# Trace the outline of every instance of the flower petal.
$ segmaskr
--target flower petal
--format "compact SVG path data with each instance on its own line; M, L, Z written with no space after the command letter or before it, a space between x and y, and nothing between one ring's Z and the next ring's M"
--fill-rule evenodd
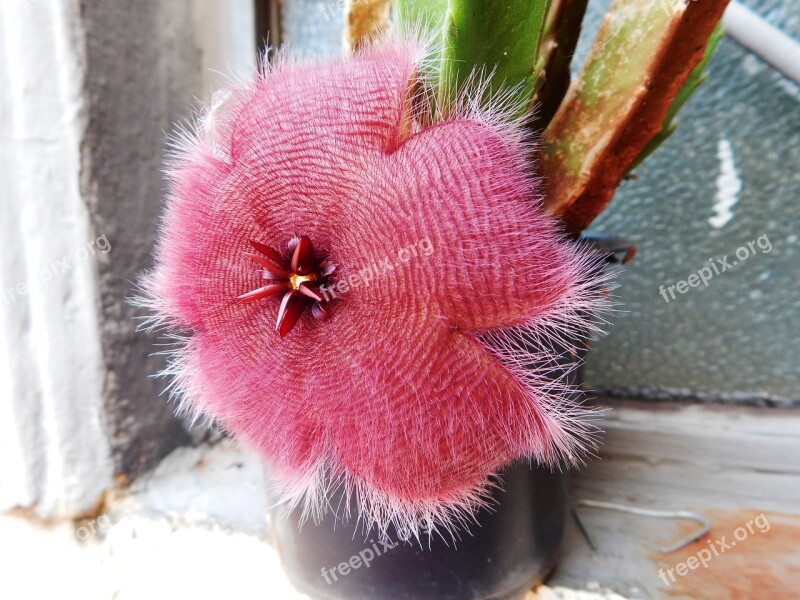
M281 254L276 249L255 240L249 240L250 245L259 252L264 255L272 266L282 272L287 272L288 270L286 262L287 262Z
M281 302L278 312L275 329L279 336L283 338L292 330L299 319L307 305L307 299L297 291L291 290L285 294Z
M538 317L560 303L577 284L585 266L574 247L562 239L555 223L540 211L536 181L530 177L520 149L490 126L467 120L445 123L412 136L380 166L365 187L366 194L349 205L358 236L344 252L362 255L365 266L376 265L373 284L359 291L360 301L379 307L393 306L399 312L433 311L456 328L478 330L522 324Z
M293 272L304 274L309 272L313 265L315 258L313 244L308 236L301 236L297 239L291 260L291 268Z
M262 287L258 289L248 292L237 297L241 302L254 302L258 300L270 297L284 292L288 292L291 288L289 282L283 281L279 281Z
M406 100L416 67L409 47L378 50L335 65L286 67L267 74L221 109L214 139L186 143L185 157L172 167L174 184L151 287L166 319L195 332L179 358L184 364L180 385L193 405L211 413L259 450L277 472L284 499L324 503L325 483L318 474L339 477L366 500L368 518L413 521L416 516L466 509L492 473L513 458L530 454L546 462L571 454L578 440L569 426L576 410L554 411L545 390L521 371L513 353L488 345L486 333L539 320L570 296L586 267L539 208L535 182L527 173L523 147L500 128L473 118L446 122L413 135L407 129ZM306 234L326 260L334 301L322 306L312 300L309 285L260 302L237 302L237 295L252 298L272 289L242 256L254 245L266 270L291 267L282 257L291 249L297 269L315 258L310 241L290 248L279 245L298 233Z
M274 260L270 260L258 255L250 253L244 253L245 256L260 265L270 273L282 277L289 277L290 273L284 269L276 265Z
M442 323L421 319L415 322L391 323L384 321L374 324L385 330L382 343L376 344L374 336L339 340L340 350L350 356L357 356L348 372L340 373L323 388L350 401L334 413L328 432L336 457L351 475L371 488L409 504L442 498L455 498L486 482L487 476L518 456L551 456L552 433L558 426L537 402L532 393L498 360L473 338L448 328Z
M415 49L411 47L385 46L359 55L357 59L322 65L285 65L265 74L256 84L251 94L242 98L234 110L239 108L232 120L234 124L231 136L231 156L234 162L258 163L273 170L301 166L310 167L309 174L318 175L312 167L333 163L344 155L357 158L376 149L385 149L395 143L402 123L405 100L415 76ZM264 131L276 134L265 146ZM295 156L291 164L284 160L286 156ZM324 152L320 152L320 140L324 140Z
M298 287L298 291L302 294L318 302L323 302L324 298L320 293L306 283L301 283Z

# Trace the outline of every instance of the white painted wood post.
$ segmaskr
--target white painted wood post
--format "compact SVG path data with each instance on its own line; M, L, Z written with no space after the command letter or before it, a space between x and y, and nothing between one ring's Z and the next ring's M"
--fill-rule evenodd
M171 121L187 117L189 108L158 105L138 123L105 122L99 112L129 103L131 90L103 86L113 67L119 80L148 77L149 63L106 42L99 50L120 55L107 61L88 59L93 35L109 34L106 27L125 6L86 9L79 0L4 0L0 5L0 302L0 511L23 507L43 517L71 517L94 509L125 461L139 449L125 444L150 444L134 424L113 415L116 401L128 403L118 413L129 416L127 406L139 399L118 392L127 382L113 381L115 360L140 360L146 351L121 358L110 353L134 335L127 314L114 308L125 305L118 286L121 279L115 263L116 232L136 232L137 222L114 223L114 207L125 205L134 213L158 212L161 198L109 197L107 182L114 180L113 168L119 169L119 178L145 171L151 189L160 189L158 164L141 167L90 147L99 126L115 140L113 129L135 126L146 133L140 154L151 157L160 151L161 131ZM209 70L246 69L254 61L253 10L251 0L181 0L139 7L143 10L158 9L157 30L141 31L142 41L161 46L148 51L169 67L172 55L194 56L195 75L180 81L180 98L205 97L220 78ZM101 170L107 187L95 194L93 174ZM150 376L144 364L127 373L129 377ZM141 253L136 269L147 267L146 253ZM116 260L129 263L131 254L122 254ZM130 28L140 24L127 21L116 26ZM142 231L143 240L153 232ZM150 447L160 447L154 438Z
M86 121L82 91L85 72L79 17L75 3L13 0L0 4L0 23L3 58L0 62L0 152L2 192L0 279L3 294L0 308L0 508L33 506L41 516L64 516L90 510L113 480L108 440L103 426L102 363L98 330L96 259L86 248L101 233L91 230L87 207L80 193L81 141Z

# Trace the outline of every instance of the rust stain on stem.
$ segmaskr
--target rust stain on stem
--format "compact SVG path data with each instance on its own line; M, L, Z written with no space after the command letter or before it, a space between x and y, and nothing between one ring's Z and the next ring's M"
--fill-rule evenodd
M578 41L585 12L588 4L588 0L553 0L545 26L545 31L540 50L543 58L543 70L541 78L542 83L535 95L534 102L536 109L532 127L537 132L547 126L567 92L570 82L570 63Z
M541 168L547 188L546 207L553 214L563 219L570 233L580 233L606 207L630 165L649 141L660 129L671 103L698 62L702 59L708 39L726 7L728 0L701 0L685 3L679 0L616 0L605 17L581 72L571 83L564 100L542 136Z
M391 0L347 0L345 6L345 43L351 50L356 50L371 41L389 26L391 10Z

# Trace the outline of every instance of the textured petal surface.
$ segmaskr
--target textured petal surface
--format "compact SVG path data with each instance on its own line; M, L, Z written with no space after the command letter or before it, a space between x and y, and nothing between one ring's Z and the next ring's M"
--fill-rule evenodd
M388 45L346 61L323 65L283 65L258 77L253 85L227 93L228 101L204 119L204 128L187 141L171 167L173 185L157 255L157 268L147 284L163 320L171 327L190 331L192 337L177 357L178 387L189 405L216 418L262 453L272 466L284 500L322 505L325 488L338 480L360 496L367 521L408 525L461 517L477 505L494 472L516 457L529 456L551 463L573 454L583 430L572 423L578 409L568 404L562 413L542 375L524 369L537 358L507 340L517 327L538 339L559 336L546 328L582 325L591 302L586 260L560 238L556 227L543 215L519 138L481 114L465 115L410 133L408 108L417 69L412 46ZM326 320L314 319L311 310L290 312L295 325L283 339L274 334L282 296L278 295L244 303L236 298L266 285L261 269L248 257L253 239L291 256L288 240L303 235L337 268L331 276Z
M459 328L482 329L521 324L553 306L573 285L575 273L566 267L572 259L573 250L561 244L552 223L540 215L535 182L530 176L522 150L498 131L474 121L456 120L425 130L412 138L368 174L371 180L363 205L388 207L379 218L368 223L367 234L384 242L372 258L376 263L384 255L402 267L405 261L419 263L419 269L400 268L365 300L386 306L396 305L399 314L407 314L417 306L434 304L440 316Z

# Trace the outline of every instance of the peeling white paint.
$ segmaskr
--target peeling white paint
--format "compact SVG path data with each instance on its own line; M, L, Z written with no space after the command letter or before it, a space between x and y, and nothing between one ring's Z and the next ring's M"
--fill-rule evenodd
M0 511L16 507L30 508L44 518L68 518L92 509L103 493L113 486L113 471L103 392L106 374L100 340L99 283L94 255L70 261L106 231L94 231L89 199L82 197L81 178L84 167L81 151L91 106L84 85L87 78L86 43L80 1L2 0L0 7L0 164L0 238L4 242L0 263ZM191 8L194 21L187 40L196 42L203 69L201 96L226 80L219 71L250 71L254 62L253 44L254 18L251 0L184 0L181 11ZM175 45L175 33L165 28L164 32L150 32L155 44ZM113 235L108 238L111 252L105 260L115 260Z
M0 186L3 192L0 225L4 251L0 261L0 346L0 473L0 509L32 506L41 517L70 516L90 509L113 481L109 442L103 422L103 388L104 372L99 336L97 267L90 258L65 264L96 236L80 187L81 146L86 120L83 84L85 65L79 5L76 1L49 3L0 3L0 45L4 59L0 65L0 158Z
M720 162L720 172L716 180L717 191L715 197L714 210L716 214L707 220L714 229L721 229L733 218L734 214L732 210L737 203L742 186L742 181L736 169L735 159L732 145L728 139L721 139L718 143L717 156Z

